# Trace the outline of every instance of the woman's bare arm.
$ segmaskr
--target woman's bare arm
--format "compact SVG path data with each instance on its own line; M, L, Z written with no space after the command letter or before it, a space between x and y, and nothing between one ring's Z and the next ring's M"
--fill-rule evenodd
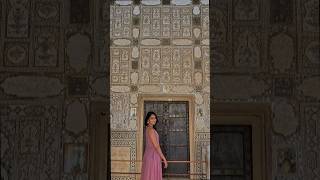
M150 138L151 141L154 147L157 151L163 161L166 161L166 159L163 154L160 147L159 142L157 140L154 130L150 128L147 128L147 133Z

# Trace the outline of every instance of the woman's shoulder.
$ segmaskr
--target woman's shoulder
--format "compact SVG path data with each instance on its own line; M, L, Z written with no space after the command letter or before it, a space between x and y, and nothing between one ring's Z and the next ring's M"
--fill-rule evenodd
M155 129L151 127L147 127L146 130L146 131L152 133L150 132L155 132L156 130Z

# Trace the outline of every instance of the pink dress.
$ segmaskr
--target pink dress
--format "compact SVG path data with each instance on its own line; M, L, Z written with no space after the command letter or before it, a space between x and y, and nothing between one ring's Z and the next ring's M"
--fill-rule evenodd
M146 135L146 145L143 157L142 167L141 174L141 180L162 180L162 167L161 158L159 154L157 152L152 143L150 138ZM155 131L157 141L159 142L159 137L158 133L154 130L154 133Z

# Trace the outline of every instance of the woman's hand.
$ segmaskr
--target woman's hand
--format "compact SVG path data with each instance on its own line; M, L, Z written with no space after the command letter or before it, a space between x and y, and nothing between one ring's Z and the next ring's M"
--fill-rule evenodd
M167 168L168 166L167 160L165 159L163 160L164 164L164 168Z

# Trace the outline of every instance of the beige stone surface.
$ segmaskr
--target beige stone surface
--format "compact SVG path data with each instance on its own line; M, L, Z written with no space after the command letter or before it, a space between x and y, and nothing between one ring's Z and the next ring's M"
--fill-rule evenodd
M112 162L111 167L111 171L114 172L129 172L130 166L130 162L126 160L130 160L130 147L111 147L111 162ZM117 161L113 161L114 160L118 160ZM124 160L125 161L122 161L120 160Z
M141 44L146 46L153 45L160 45L161 41L158 39L143 39L142 41L141 39Z
M113 41L114 44L118 46L127 46L131 44L131 41L127 39L117 39Z

